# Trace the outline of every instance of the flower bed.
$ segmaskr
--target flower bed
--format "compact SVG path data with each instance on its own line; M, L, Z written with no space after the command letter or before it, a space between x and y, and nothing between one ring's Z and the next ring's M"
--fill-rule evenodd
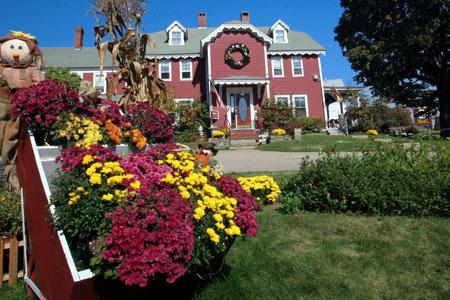
M151 126L146 122L151 114L163 119L164 113L141 105L127 108L128 112L123 117L115 113L116 105L107 101L99 103L73 97L72 108L59 114L45 125L47 139L62 147L61 154L57 159L62 169L55 174L50 202L53 213L53 223L64 236L61 241L63 245L66 240L78 270L89 270L108 279L118 279L126 285L143 287L162 279L171 284L186 274L201 274L215 264L218 257L223 257L237 237L255 237L258 226L255 211L260 208L252 195L244 190L236 179L218 174L213 168L196 163L193 155L186 151L178 151L172 142L173 134L163 126L155 126L156 118ZM118 155L110 147L125 141L142 150L127 156ZM170 142L145 149L148 141ZM28 116L39 112L27 110ZM30 116L27 125L34 124Z

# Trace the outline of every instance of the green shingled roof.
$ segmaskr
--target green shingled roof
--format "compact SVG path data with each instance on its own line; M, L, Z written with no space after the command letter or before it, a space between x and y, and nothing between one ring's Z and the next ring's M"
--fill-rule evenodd
M81 69L79 70L88 69L99 69L99 57L97 48L93 47L88 47L86 48L77 49L71 48L42 48L43 55L44 61L44 68L53 67L66 67L72 69ZM108 69L111 65L111 56L108 52L105 56L105 69Z
M98 50L93 47L87 47L77 50L73 48L42 48L45 62L45 67L53 66L54 67L68 67L72 69L98 69L99 65ZM217 28L187 28L188 38L183 45L178 46L168 45L166 32L162 31L151 33L152 36L157 43L155 48L148 47L147 52L148 55L200 55L201 40ZM288 39L289 43L281 44L273 44L268 48L268 52L287 51L325 51L324 47L310 37L307 33L290 30L288 33ZM111 57L108 52L105 59L105 68L111 67ZM270 31L270 27L255 27L266 35ZM233 20L224 24L232 24L241 23L241 21Z

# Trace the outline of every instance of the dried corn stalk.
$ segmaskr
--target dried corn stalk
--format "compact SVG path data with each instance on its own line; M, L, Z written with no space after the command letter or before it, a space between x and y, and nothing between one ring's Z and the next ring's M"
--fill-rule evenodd
M96 45L99 51L100 67L100 71L104 69L105 57L108 50L111 54L112 59L111 62L113 68L118 63L119 70L113 73L113 77L107 79L107 96L111 97L118 81L126 83L124 94L119 103L122 106L138 102L148 102L154 106L160 108L171 106L164 102L174 101L168 97L166 88L163 82L157 75L156 70L156 58L152 61L146 60L145 56L148 43L154 47L155 43L151 36L141 32L143 24L141 17L145 11L146 0L91 0L93 5L92 10L97 19L97 25L95 28ZM106 38L110 39L106 42L102 41Z

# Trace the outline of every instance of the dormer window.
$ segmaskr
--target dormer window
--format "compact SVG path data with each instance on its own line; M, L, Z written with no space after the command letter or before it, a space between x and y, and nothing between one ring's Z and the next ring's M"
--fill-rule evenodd
M170 45L176 46L183 45L185 44L185 40L187 40L188 36L187 37L188 33L187 30L182 24L175 20L172 24L167 27L165 31L166 31L168 43Z
M278 21L274 23L270 29L269 34L271 34L274 41L274 43L288 43L288 33L290 29L288 25L281 20L278 20Z
M182 32L177 30L172 30L170 36L171 34L171 45L182 45Z
M275 30L275 42L278 43L286 43L285 32L286 31L282 29L279 29Z

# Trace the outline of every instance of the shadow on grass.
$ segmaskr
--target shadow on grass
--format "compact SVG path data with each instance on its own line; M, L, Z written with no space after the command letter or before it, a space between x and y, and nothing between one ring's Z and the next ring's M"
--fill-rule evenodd
M106 280L97 276L94 282L94 289L101 299L125 299L129 300L146 299L175 299L186 300L194 298L207 288L210 283L225 280L229 276L231 269L230 265L224 264L221 270L212 278L207 277L203 278L195 274L187 274L172 284L167 283L164 279L157 279L144 288L142 288L135 286L127 286L118 279L114 280Z

